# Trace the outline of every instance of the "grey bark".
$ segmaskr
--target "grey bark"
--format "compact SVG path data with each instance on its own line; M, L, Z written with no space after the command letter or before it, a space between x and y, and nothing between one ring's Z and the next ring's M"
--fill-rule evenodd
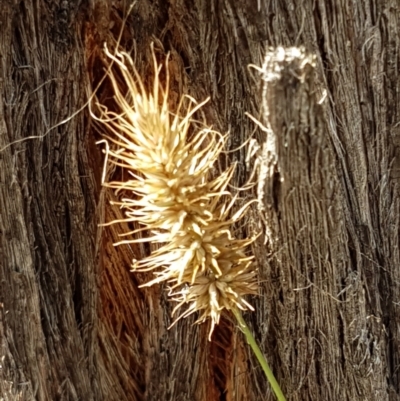
M263 209L254 208L242 234L249 235L260 229L267 234L253 248L260 270L260 296L250 300L257 312L245 314L289 400L399 400L399 237L400 83L398 78L400 10L397 0L361 1L307 0L295 5L291 0L268 1L140 0L134 7L123 30L121 45L134 53L141 75L149 74L151 64L150 43L154 39L160 60L168 50L171 54L170 71L173 97L188 93L199 100L211 97L203 112L208 123L230 134L229 149L238 148L253 132L256 126L244 113L250 112L270 131L257 130L256 136L265 153L260 153ZM195 318L186 320L169 330L172 307L161 288L138 289L149 277L130 274L131 260L149 251L146 247L112 247L125 226L101 227L97 225L120 217L118 209L108 206L114 195L100 186L104 155L95 143L100 137L86 109L54 128L81 108L103 74L102 47L105 40L111 47L120 32L127 5L105 1L8 1L2 1L0 47L1 54L0 81L0 396L7 400L274 400L264 377L230 317L226 316L209 344L207 326L191 326ZM316 56L315 66L300 74L297 67L284 62L281 76L271 83L247 65L261 66L268 48L302 46ZM245 165L246 149L225 156L221 164L239 161L235 182L241 186L251 174ZM104 83L97 93L106 102L111 89ZM111 171L109 177L118 177L119 171Z

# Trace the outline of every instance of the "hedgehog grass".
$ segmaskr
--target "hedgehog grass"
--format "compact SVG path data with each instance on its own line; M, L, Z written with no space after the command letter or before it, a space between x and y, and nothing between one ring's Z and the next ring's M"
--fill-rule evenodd
M140 228L122 235L126 238L117 244L128 243L150 242L162 244L143 260L133 262L133 272L153 271L154 279L143 285L148 286L165 281L169 287L169 296L177 303L172 315L178 315L175 322L199 311L198 323L211 319L210 339L224 309L232 311L261 364L279 400L285 399L250 331L243 321L240 311L254 309L245 299L246 295L257 294L258 286L254 258L245 252L254 239L235 239L231 226L243 217L251 201L232 215L232 210L237 199L227 189L234 171L234 164L215 178L213 174L214 165L224 148L227 137L194 120L194 114L204 105L187 96L182 97L174 114L169 108L169 84L168 65L165 69L166 82L163 86L160 77L161 68L157 63L153 47L154 76L152 92L148 93L130 55L121 51L111 54L106 47L105 52L109 59L108 77L112 85L115 102L119 109L117 113L98 103L95 118L106 126L106 139L115 146L107 152L111 161L129 172L129 180L111 182L104 184L125 195L115 204L125 211L125 222L138 223ZM130 239L141 232L150 233L148 237Z

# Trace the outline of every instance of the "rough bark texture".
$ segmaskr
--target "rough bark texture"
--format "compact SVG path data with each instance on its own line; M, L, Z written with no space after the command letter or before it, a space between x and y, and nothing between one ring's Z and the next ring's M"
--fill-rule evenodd
M230 134L229 149L235 149L253 133L255 125L244 113L252 113L267 129L257 131L260 185L249 196L260 196L262 209L254 208L242 235L262 229L266 235L253 247L260 269L260 296L251 300L257 311L246 316L289 400L400 400L399 373L399 265L400 94L399 69L400 7L397 0L360 1L306 0L296 4L289 0L139 0L128 17L121 39L122 46L133 52L141 75L151 74L150 41L155 41L158 58L171 53L170 71L173 98L186 92L199 100L212 97L203 111L208 123ZM182 321L169 331L172 307L161 288L138 289L147 278L129 273L130 261L149 252L148 247L112 247L119 234L129 229L121 225L102 228L97 225L120 217L120 211L108 205L114 194L101 188L103 157L87 109L54 128L81 107L103 74L102 47L105 40L111 47L120 33L128 5L104 0L82 1L2 1L0 47L0 355L0 399L9 400L274 400L259 367L228 315L208 343L206 326L191 326L195 318ZM261 66L268 48L302 46L316 56L314 67L282 58L280 72L271 81L271 70L278 63L272 55L265 63L262 74L248 68L249 63ZM235 184L243 185L251 173L245 167L246 149L226 155L221 164L239 161ZM111 92L105 81L97 92L106 102ZM106 172L109 178L121 176L119 170Z

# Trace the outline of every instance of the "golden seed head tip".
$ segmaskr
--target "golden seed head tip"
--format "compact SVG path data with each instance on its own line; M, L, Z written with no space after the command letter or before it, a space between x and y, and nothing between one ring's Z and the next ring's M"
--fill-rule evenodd
M200 316L196 323L204 322L207 318L211 318L211 323L210 338L215 325L219 323L221 312L225 309L229 310L237 308L243 310L253 310L252 306L243 297L250 294L257 295L257 290L256 271L250 270L244 273L225 275L217 277L212 274L198 276L190 286L186 286L181 290L172 294L178 303L174 310L174 313L186 304L189 304L188 308L177 318L175 322L196 312L200 312Z

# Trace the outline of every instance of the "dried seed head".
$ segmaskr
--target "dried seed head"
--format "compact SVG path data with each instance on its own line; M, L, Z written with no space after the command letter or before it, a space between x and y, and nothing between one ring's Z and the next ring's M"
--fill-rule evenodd
M199 323L210 317L212 322L210 336L214 326L218 323L223 309L253 309L244 299L245 294L257 294L256 274L252 258L246 255L245 250L254 239L239 240L234 238L230 227L241 218L249 204L230 217L236 199L226 190L234 172L234 165L217 177L212 176L213 166L224 147L227 137L207 127L199 127L199 123L194 124L193 115L204 103L196 104L192 98L183 97L175 114L170 111L168 103L168 70L165 87L160 84L160 69L153 54L155 77L151 94L147 92L130 56L122 51L113 55L105 51L116 68L108 68L108 74L113 87L116 103L120 109L117 113L110 110L99 104L100 115L99 120L108 127L110 141L117 145L117 149L108 151L113 163L126 169L130 175L130 180L105 184L125 195L117 204L125 211L125 222L140 223L140 228L127 234L134 235L145 230L151 234L146 238L124 240L119 243L157 242L163 245L149 256L135 263L133 271L154 271L155 278L146 285L167 281L171 288L170 294L178 303L174 311L189 303L188 308L177 320L200 310ZM118 77L122 77L128 89L126 94L122 92Z
M229 273L224 273L218 277L211 273L197 277L194 283L178 292L172 293L175 301L179 302L175 308L173 314L182 306L189 303L187 310L178 317L174 324L180 319L188 316L197 311L200 311L200 316L196 323L200 323L211 317L211 327L209 335L210 340L215 325L219 323L222 310L225 309L229 310L236 308L243 310L249 309L254 310L250 304L244 298L244 294L257 294L257 284L255 278L256 274L254 270L249 270L247 264L243 265L239 265L229 270Z

